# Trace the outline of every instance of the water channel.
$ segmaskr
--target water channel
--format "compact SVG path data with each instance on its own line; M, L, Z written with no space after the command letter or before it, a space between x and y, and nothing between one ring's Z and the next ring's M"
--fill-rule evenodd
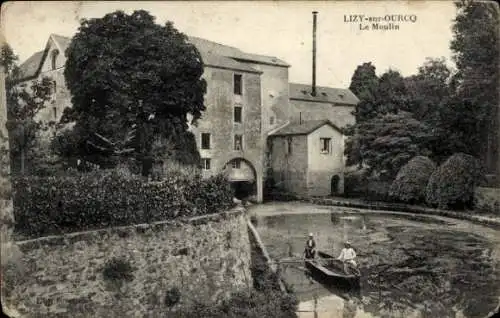
M311 205L278 204L253 207L250 212L257 216L257 229L271 257L276 260L295 259L300 258L308 232L314 233L318 248L338 256L344 241L350 240L357 253L362 273L360 292L337 290L334 286L325 286L308 277L302 263L283 263L280 267L286 282L292 286L301 301L337 295L354 307L350 312L362 311L374 317L406 317L415 312L421 317L486 317L498 306L500 293L500 231L491 228L470 223L446 218L377 213L334 207L319 207Z

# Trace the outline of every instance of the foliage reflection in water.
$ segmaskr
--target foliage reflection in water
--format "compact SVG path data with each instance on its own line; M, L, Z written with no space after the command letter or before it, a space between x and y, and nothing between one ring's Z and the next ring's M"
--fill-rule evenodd
M266 217L259 223L258 230L269 252L274 259L282 259L301 255L307 233L314 232L319 249L338 255L345 240L351 241L357 252L362 272L361 289L357 295L326 286L325 290L355 302L365 311L376 314L417 310L424 316L441 317L454 317L459 310L467 317L484 317L498 305L500 280L500 268L492 255L493 244L478 234L456 229L443 221L424 217L410 216L347 214L330 214L298 215L283 215ZM286 280L295 287L296 292L304 299L317 295L317 291L308 290L308 284L303 271L298 270L301 264L284 264L282 268Z

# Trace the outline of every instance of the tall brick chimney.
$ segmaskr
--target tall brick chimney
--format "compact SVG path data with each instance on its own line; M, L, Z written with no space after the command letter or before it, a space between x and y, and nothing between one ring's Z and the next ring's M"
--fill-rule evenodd
M312 90L311 92L312 96L316 96L316 36L317 16L318 11L314 11L312 12L313 16L313 41L312 62Z

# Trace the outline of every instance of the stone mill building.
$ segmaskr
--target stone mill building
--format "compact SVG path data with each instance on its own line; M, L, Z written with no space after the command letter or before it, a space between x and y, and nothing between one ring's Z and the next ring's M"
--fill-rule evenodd
M237 48L190 36L189 41L196 46L202 56L204 64L204 77L207 83L207 92L205 96L206 110L196 126L189 126L195 137L202 160L203 176L210 176L224 171L235 187L242 184L251 185L257 202L262 202L264 179L272 176L276 183L291 192L304 195L325 195L343 191L344 151L344 136L340 129L355 122L351 113L359 101L355 95L347 89L316 86L314 73L312 85L290 83L288 77L290 65L279 58L243 52ZM72 39L63 36L51 34L44 49L34 54L20 66L25 82L45 76L51 77L55 82L52 101L39 115L43 121L59 121L64 109L71 106L71 97L64 80L65 51Z

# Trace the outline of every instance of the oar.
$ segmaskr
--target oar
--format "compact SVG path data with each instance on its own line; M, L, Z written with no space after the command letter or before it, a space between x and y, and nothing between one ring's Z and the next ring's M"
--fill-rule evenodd
M273 264L276 263L289 263L302 262L309 261L322 260L320 261L327 260L339 260L336 258L323 258L311 259L307 259L303 258L305 259L289 260L285 260L273 261L269 262Z
M303 262L307 261L322 260L336 260L336 258L322 258L318 259L306 259L288 260L282 260L269 262L272 263L290 263Z

